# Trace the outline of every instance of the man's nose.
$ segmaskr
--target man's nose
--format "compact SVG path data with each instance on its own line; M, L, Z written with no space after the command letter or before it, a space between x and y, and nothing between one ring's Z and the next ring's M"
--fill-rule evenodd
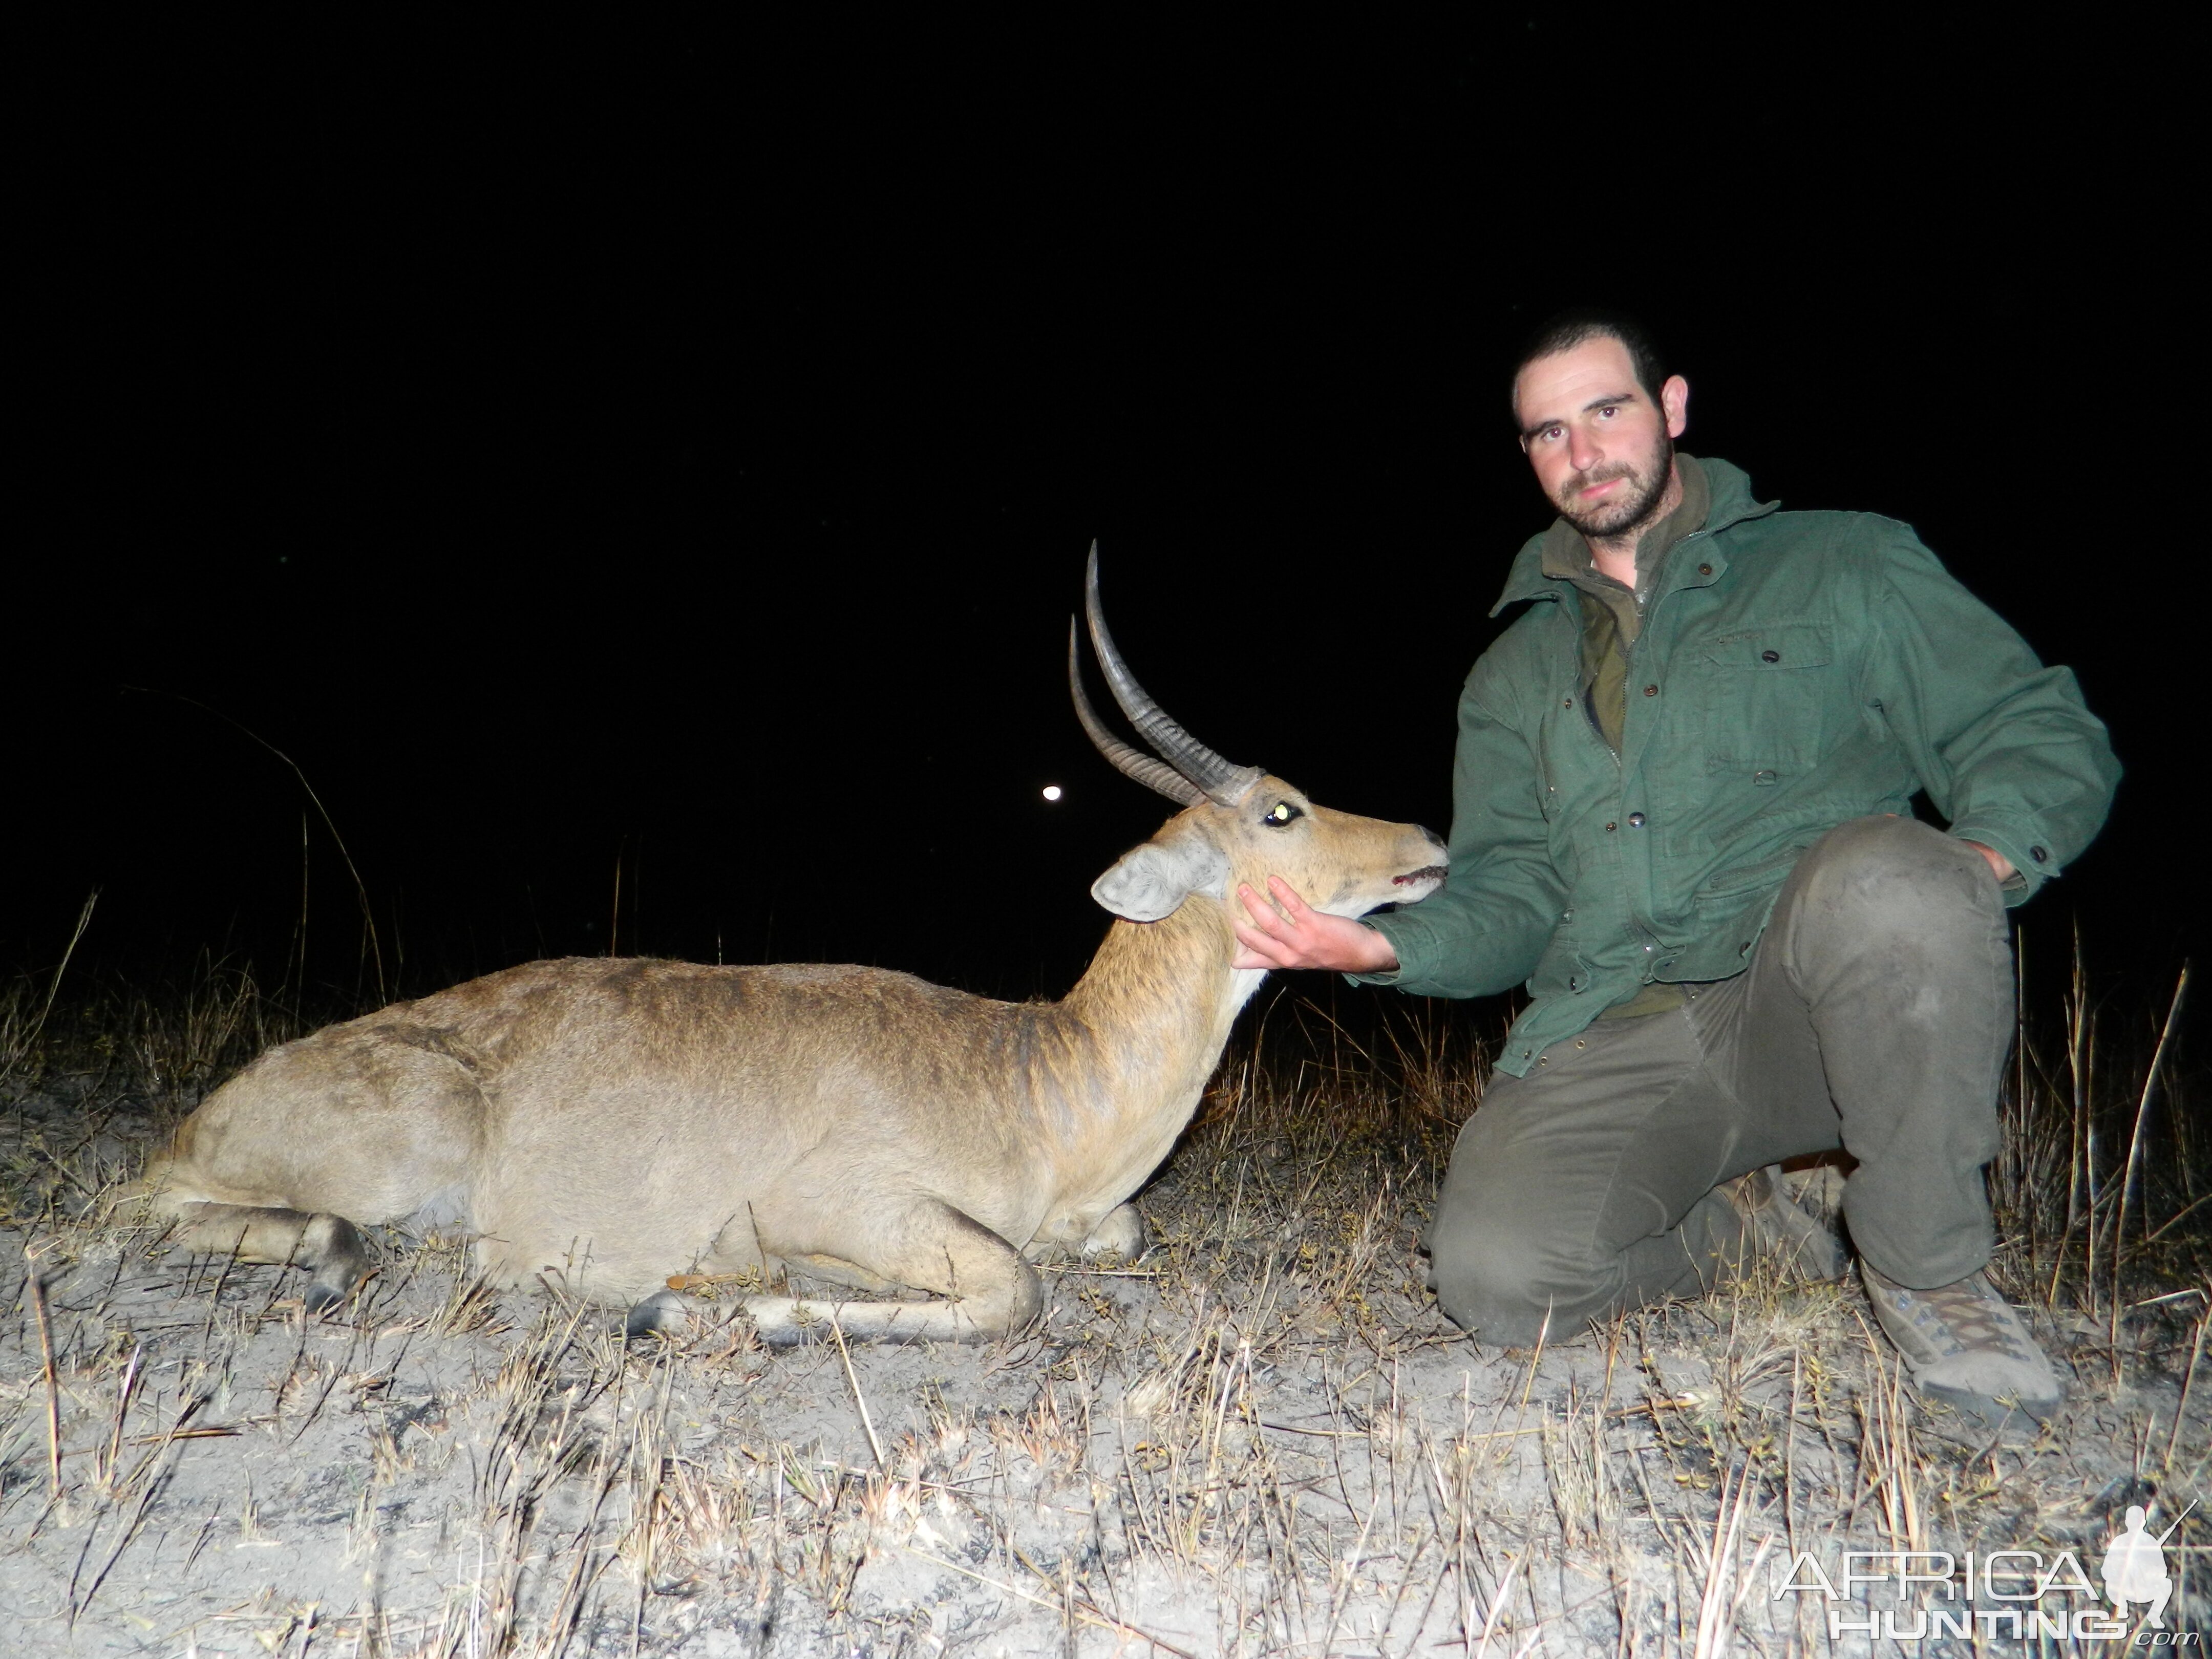
M1603 450L1594 432L1577 426L1569 428L1570 459L1576 471L1586 471L1603 459Z

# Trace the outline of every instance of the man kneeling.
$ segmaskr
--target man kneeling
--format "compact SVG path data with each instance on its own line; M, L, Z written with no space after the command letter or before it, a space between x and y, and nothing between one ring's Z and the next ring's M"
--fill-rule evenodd
M1521 443L1559 519L1521 550L1494 612L1528 604L1471 672L1462 696L1449 882L1418 909L1356 922L1316 915L1274 883L1271 899L1243 888L1243 967L1331 968L1418 994L1471 998L1525 983L1531 997L1455 1151L1427 1240L1442 1307L1480 1340L1517 1346L1573 1334L1595 1316L1714 1288L1753 1254L1782 1252L1819 1277L1844 1271L1839 1243L1788 1200L1777 1165L1788 1158L1841 1150L1855 1159L1843 1206L1870 1301L1921 1390L1996 1424L2015 1410L2041 1418L2063 1398L2063 1377L1985 1274L1995 1239L1982 1169L1998 1150L1998 1086L2011 1035L2014 981L2005 915L2087 846L2107 811L2119 768L2068 670L2042 666L2017 634L1946 574L1906 526L1867 514L1778 512L1734 466L1678 453L1690 392L1626 319L1583 313L1555 319L1523 352L1512 387ZM1920 791L1949 824L1941 831L1909 816Z

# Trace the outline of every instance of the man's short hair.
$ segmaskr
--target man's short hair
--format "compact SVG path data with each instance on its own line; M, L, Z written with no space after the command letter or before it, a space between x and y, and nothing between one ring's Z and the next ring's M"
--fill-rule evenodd
M1530 334L1513 366L1511 382L1516 384L1521 372L1532 362L1571 349L1596 337L1617 338L1627 352L1635 377L1645 395L1656 405L1668 371L1650 336L1639 322L1625 313L1600 307L1575 307L1556 313Z

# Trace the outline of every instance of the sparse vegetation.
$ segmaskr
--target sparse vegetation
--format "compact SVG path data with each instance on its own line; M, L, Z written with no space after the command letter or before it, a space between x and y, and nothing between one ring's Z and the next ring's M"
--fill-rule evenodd
M1373 1000L1353 1030L1291 991L1255 1012L1174 1159L1142 1199L1156 1244L1139 1263L1051 1272L1048 1320L1016 1341L980 1348L763 1350L742 1324L707 1318L676 1344L623 1346L619 1315L546 1295L495 1295L472 1277L464 1240L384 1238L380 1267L339 1318L304 1317L297 1274L165 1254L159 1237L103 1202L180 1113L258 1048L300 1028L240 971L211 967L166 998L25 981L0 999L0 1598L16 1650L450 1656L627 1654L1829 1652L1824 1604L1773 1587L1802 1551L1833 1570L1844 1548L2075 1549L2087 1568L2127 1503L2152 1504L2154 1531L2185 1514L2212 1463L2203 1364L2212 1281L2202 1205L2212 1188L2166 1009L2099 1010L2082 975L2050 1010L2028 1012L1994 1188L2004 1240L1997 1275L2073 1369L2074 1396L2053 1428L1992 1443L1913 1398L1854 1286L1755 1279L1711 1301L1645 1311L1522 1353L1474 1346L1423 1291L1418 1229L1486 1068L1481 1029L1464 1011ZM2169 1624L2196 1627L2209 1607L2189 1550ZM1838 1177L1816 1168L1793 1177L1812 1202L1832 1202ZM2171 1543L2207 1536L2198 1509Z

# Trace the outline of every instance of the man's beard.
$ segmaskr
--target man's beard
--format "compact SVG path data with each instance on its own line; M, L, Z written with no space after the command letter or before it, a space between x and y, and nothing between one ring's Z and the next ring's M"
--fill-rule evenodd
M1665 494L1672 475L1674 452L1671 437L1662 432L1648 473L1624 462L1610 463L1567 479L1560 493L1571 502L1582 489L1622 477L1631 480L1631 488L1625 495L1582 512L1555 501L1565 520L1586 538L1606 539L1641 529Z

